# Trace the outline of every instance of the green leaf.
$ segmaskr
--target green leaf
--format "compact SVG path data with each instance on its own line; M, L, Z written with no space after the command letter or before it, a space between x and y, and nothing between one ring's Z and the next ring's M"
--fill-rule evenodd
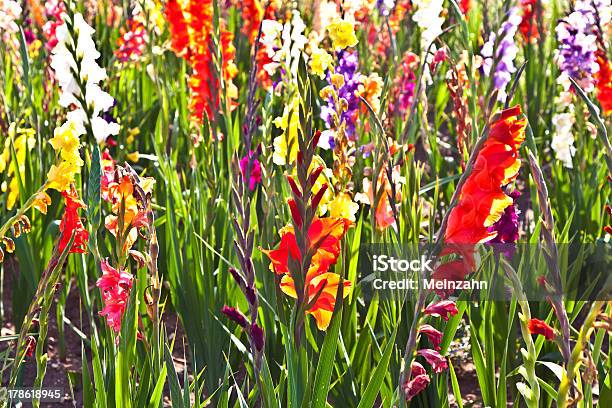
M170 367L169 371L169 378L170 394L173 407L182 407L183 405L181 395L181 390L176 371L174 367L174 363L172 359L172 355L169 348L167 343L164 343L164 356L166 367ZM185 384L185 388L189 385Z
M167 366L164 364L158 380L155 387L150 400L149 404L149 408L159 408L163 394L163 389L165 382L167 371Z
M314 393L310 407L315 408L321 408L325 407L326 400L330 385L332 369L334 365L339 338L340 329L342 321L342 300L336 300L336 311L332 317L332 321L327 331L318 361L314 385L312 389Z
M373 407L381 386L388 370L390 358L394 349L396 335L397 333L397 327L396 327L384 350L382 357L377 366L369 382L358 406L358 408L368 408Z

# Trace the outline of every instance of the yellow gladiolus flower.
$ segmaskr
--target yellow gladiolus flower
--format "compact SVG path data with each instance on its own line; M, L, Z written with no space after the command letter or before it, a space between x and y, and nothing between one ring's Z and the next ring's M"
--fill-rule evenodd
M343 49L350 46L355 46L358 42L354 29L354 25L347 21L341 19L337 19L331 23L327 26L327 30L332 41L334 49Z
M48 182L48 188L54 189L61 192L67 190L70 186L70 185L74 180L74 176L79 168L68 162L64 161L57 166L53 164L47 174Z
M332 217L339 217L348 219L354 222L356 221L355 215L359 208L359 206L357 203L353 202L349 194L345 193L340 193L332 200L328 204L329 215Z
M310 66L313 74L318 75L322 80L325 75L325 71L331 66L333 61L332 56L328 54L324 49L317 48L312 51L311 55Z

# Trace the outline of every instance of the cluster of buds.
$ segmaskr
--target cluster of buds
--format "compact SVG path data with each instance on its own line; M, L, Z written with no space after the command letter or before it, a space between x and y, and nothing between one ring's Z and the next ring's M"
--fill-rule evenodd
M465 62L468 55L462 54L462 60L456 64L452 62L446 78L447 85L453 104L453 114L456 120L455 127L457 138L457 147L460 154L460 160L463 168L465 168L464 152L469 151L469 147L465 143L469 143L471 132L471 125L469 116L467 96L465 90L469 89L468 79Z
M238 158L235 154L232 164L234 185L232 191L238 214L238 218L234 216L233 223L236 236L234 243L240 266L241 272L231 267L229 271L243 293L248 303L249 311L249 319L237 309L226 305L221 310L228 318L244 329L248 336L255 363L255 367L258 371L262 361L265 342L264 332L257 322L258 309L259 305L255 280L255 271L252 256L254 241L254 232L250 225L250 217L251 201L249 193L253 184L250 180L254 176L256 159L254 153L250 152L242 161L238 162Z
M21 214L10 220L0 230L0 236L4 250L0 245L0 263L3 262L5 254L4 249L8 254L13 253L15 249L15 243L13 239L4 234L10 230L13 238L19 238L23 234L28 234L31 230L31 226L29 218L25 215Z
M442 356L439 351L443 333L428 324L421 324L417 330L418 335L425 335L432 344L433 349L427 348L421 349L416 352L416 355L422 357L432 368L435 373L440 373L449 367L445 357ZM422 364L417 361L412 361L410 368L410 374L402 384L402 387L406 400L409 401L426 388L430 382L430 378ZM431 304L422 310L424 315L442 318L443 320L448 321L449 317L457 314L458 310L454 302L448 300L444 300L439 302Z

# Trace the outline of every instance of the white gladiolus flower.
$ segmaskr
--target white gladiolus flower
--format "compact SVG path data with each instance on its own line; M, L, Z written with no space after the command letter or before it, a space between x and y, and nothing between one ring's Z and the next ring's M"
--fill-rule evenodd
M64 107L75 105L79 107L67 115L85 133L85 124L91 124L93 135L98 143L104 142L108 136L119 134L119 125L115 123L109 123L98 115L109 110L114 104L114 98L100 87L100 82L107 78L106 70L95 61L100 57L92 37L95 31L92 27L88 25L81 14L77 13L73 20L74 33L69 33L67 23L57 26L56 34L58 42L52 53L50 66L55 72L55 76L60 88L59 104ZM88 120L86 114L86 109L90 109L94 116ZM82 106L83 99L87 106ZM78 74L78 79L73 75ZM68 18L65 14L64 18Z
M412 2L416 7L417 11L413 14L413 20L421 29L421 46L423 50L426 50L435 39L438 36L442 33L442 26L444 22L444 18L441 16L444 0L416 0Z
M552 141L551 146L555 153L557 159L563 162L564 166L568 168L573 168L572 158L574 155L576 150L574 146L574 137L572 133L572 127L575 121L573 112L557 113L553 116L552 121L555 128L555 132Z

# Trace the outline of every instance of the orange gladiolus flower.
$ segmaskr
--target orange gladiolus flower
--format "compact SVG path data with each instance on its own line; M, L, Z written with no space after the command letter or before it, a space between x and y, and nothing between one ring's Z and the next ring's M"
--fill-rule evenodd
M445 247L441 255L456 254L461 256L463 260L456 260L439 266L434 273L434 279L462 279L475 268L474 254L475 245L493 239L497 233L489 231L489 227L499 220L505 209L514 202L512 198L506 195L502 187L514 181L518 174L521 164L518 150L525 138L526 118L518 119L522 112L519 105L501 112L497 121L491 125L488 138L477 156L472 170L460 192L457 205L451 209L444 238Z
M166 16L169 22L172 46L177 55L185 57L192 67L192 73L188 81L191 91L190 109L192 118L195 122L201 123L204 111L210 119L220 110L220 95L221 87L220 80L215 70L215 62L214 57L211 53L213 24L213 7L212 0L205 0L201 1L191 0L184 6L176 0L169 0L166 6ZM227 96L231 103L237 98L237 89L232 82L233 78L238 74L234 61L236 51L233 45L233 33L221 26L220 46L222 50L222 60L221 73L226 84Z
M340 283L340 278L338 274L328 272L329 268L336 263L341 249L341 240L353 224L349 219L331 217L321 218L315 217L308 231L308 252L313 253L305 280L305 290L304 299L310 306L306 312L313 315L320 330L325 330L328 326L333 313L337 293ZM291 297L298 298L291 273L298 273L289 269L289 258L301 263L302 257L296 239L293 226L289 225L280 230L281 240L278 249L266 250L262 249L263 253L267 255L271 262L270 267L275 273L283 275L280 286L282 291ZM343 285L344 290L343 297L350 293L351 282L344 280Z

